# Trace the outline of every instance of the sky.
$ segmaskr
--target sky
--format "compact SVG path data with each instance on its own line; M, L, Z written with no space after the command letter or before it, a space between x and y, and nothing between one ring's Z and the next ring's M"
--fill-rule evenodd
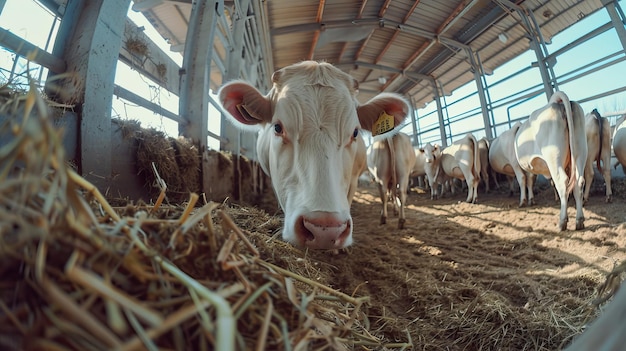
M0 16L0 26L45 49L54 20L47 10L33 0L8 0ZM609 31L558 57L554 70L560 81L572 76L572 71L622 49L615 30ZM590 75L559 86L574 101L624 86L624 73L626 69L626 60L605 69L600 70ZM150 100L175 113L178 111L178 97L140 75L130 67L118 61L115 83L128 89ZM171 136L178 136L177 123L114 96L111 116L115 118L139 120L143 127L158 129ZM584 17L571 27L553 37L547 48L550 53L562 48L573 40L610 21L606 10L600 10L594 14ZM444 97L448 107L443 114L453 120L479 107L478 96L464 97L475 92L477 84L471 82ZM489 89L490 101L497 101L510 93L541 84L541 80L538 69L530 69L514 78ZM526 116L533 110L546 104L546 98L544 94L509 109L504 107L493 110L495 124ZM487 87L520 70L527 68L536 58L533 52L528 51L494 71L492 75L486 77ZM596 108L603 114L621 111L626 112L626 92L581 104L586 111ZM169 46L143 16L129 9L128 17L139 26L145 26L145 33L181 66L182 54L169 51ZM483 123L481 114L477 111L461 122L453 124L448 132L454 139L463 136L467 131L481 128ZM436 105L433 101L417 111L421 130L436 128L439 123L435 111ZM0 47L0 81L6 80L13 65L13 54ZM220 114L210 105L209 120L209 129L217 135L220 130ZM423 135L420 142L437 142L440 137L438 129ZM22 74L26 69L26 61L20 58L15 71ZM215 149L219 148L219 142L209 137L208 146ZM40 71L32 67L31 75L38 78ZM403 131L412 135L412 125L407 125ZM32 20L24 21L23 13L28 13ZM496 134L508 129L506 125L497 129ZM484 131L476 131L475 135L480 138L484 135ZM50 52L53 43L49 43L48 47ZM624 7L624 0L619 4ZM45 79L46 71L41 76Z

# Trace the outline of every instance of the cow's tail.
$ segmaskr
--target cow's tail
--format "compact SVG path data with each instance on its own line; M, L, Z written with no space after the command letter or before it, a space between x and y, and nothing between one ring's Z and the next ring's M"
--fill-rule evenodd
M575 126L573 119L573 115L570 101L567 95L564 92L558 91L551 96L549 103L561 103L564 105L566 113L566 120L568 128L568 132L570 164L570 170L568 180L567 188L567 192L569 195L572 191L576 182L578 175L576 171L576 163L575 156L577 153L575 149L576 147L575 138L575 134L574 130Z
M387 139L388 144L389 148L390 159L391 171L391 194L393 203L395 204L397 191L396 190L397 183L396 168L396 163L394 145L394 141L392 140L396 137L395 135L388 138Z
M603 143L603 131L604 125L603 127L604 122L603 119L597 110L598 109L594 109L591 113L593 114L595 118L598 122L599 130L599 149L598 154L596 157L596 163L598 170L602 175L603 171L601 164L601 157L603 150L602 151Z
M476 178L479 182L481 178L480 174L481 168L480 154L478 142L476 138L475 138L473 134L469 133L468 138L472 141L473 145L473 147L474 163L472 172L475 178Z

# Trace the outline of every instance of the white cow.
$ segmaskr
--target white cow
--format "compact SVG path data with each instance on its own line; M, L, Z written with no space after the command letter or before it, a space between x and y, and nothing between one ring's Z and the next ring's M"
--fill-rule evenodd
M426 190L428 188L428 182L426 178L425 180L426 174L425 168L426 166L426 156L425 152L423 148L415 148L414 151L416 159L415 164L410 175L411 179L422 179Z
M492 141L490 146L488 159L491 166L494 171L506 175L509 180L510 194L513 194L513 190L514 184L512 178L515 177L520 185L520 199L519 206L534 205L534 197L533 188L535 176L522 170L517 160L515 149L515 138L517 132L521 126L521 122L517 122L512 128L504 132Z
M602 174L605 181L606 193L605 201L610 203L612 198L610 160L611 158L611 131L610 124L607 118L601 116L595 108L593 111L585 116L585 127L588 152L584 174L585 182L583 201L587 203L594 176L593 162L596 161L597 170Z
M485 186L485 192L490 192L490 186L489 182L490 180L488 171L490 167L489 162L489 153L490 143L486 137L484 137L478 140L478 146L481 166L480 171L480 179L484 182Z
M443 186L445 179L444 174L441 170L441 147L437 144L428 143L423 147L425 158L426 158L425 171L430 186L431 192L431 200L437 199L441 195L439 191L439 185Z
M376 126L382 132L399 125L408 115L410 108L405 99L396 94L382 93L361 106L356 99L358 84L354 78L328 63L320 63L313 61L304 61L276 71L272 76L273 88L264 96L253 85L240 81L230 82L220 89L219 98L223 106L235 123L242 127L258 125L262 126L257 139L257 156L262 169L271 179L273 187L285 216L282 234L283 239L297 246L318 249L340 249L352 244L353 221L350 212L350 199L357 181L355 175L358 171L355 165L361 129L372 131Z
M394 202L397 197L399 200L399 215L398 228L403 229L406 220L405 209L409 178L416 161L415 153L412 145L409 136L403 133L399 133L388 138L377 140L372 144L371 149L368 155L368 169L378 187L383 207L381 212L380 223L385 225L388 213L387 207L390 197Z
M617 161L614 165L615 169L620 163L622 166L624 173L626 173L626 114L617 120L613 134L612 141L613 150L616 157Z
M476 203L477 197L477 188L480 181L480 174L481 166L477 140L470 132L463 138L456 141L442 150L441 163L440 163L442 171L449 177L466 181L468 188L468 194L466 202L472 203ZM451 184L452 192L455 193L455 189L454 184Z
M584 182L584 170L588 152L584 126L584 113L581 106L575 102L571 102L564 92L555 92L545 107L532 112L528 120L521 125L516 134L515 143L515 151L518 162L523 170L531 173L544 175L548 179L552 179L560 200L561 206L559 226L560 230L565 230L567 226L567 203L569 195L573 190L576 206L576 229L584 229L584 223L582 194ZM524 186L520 183L520 188Z

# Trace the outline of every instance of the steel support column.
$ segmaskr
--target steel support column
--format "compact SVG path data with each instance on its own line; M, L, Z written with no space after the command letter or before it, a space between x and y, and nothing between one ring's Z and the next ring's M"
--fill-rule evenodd
M413 146L416 147L420 145L419 141L418 128L418 110L414 107L416 106L415 99L411 97L410 99L411 105L412 114L412 118L411 123L412 121L413 139Z
M179 107L179 114L187 122L179 124L179 134L191 138L193 142L199 145L201 150L206 149L208 131L209 77L217 17L223 13L223 1L215 0L200 0L195 3L192 8L190 21L186 37L181 76Z
M624 19L620 17L621 10L618 14L618 9L622 9L621 8L618 2L614 0L603 0L602 2L606 9L609 14L611 21L617 33L623 49L626 51L626 29L624 26Z
M55 90L57 98L65 103L75 104L80 117L80 171L83 176L104 192L111 180L111 110L117 61L121 47L126 16L131 0L93 0L89 1L69 0L58 35L68 35L64 38L58 37L53 52L60 54L67 64L67 72L73 72L73 77L60 82L55 82L61 89Z
M495 0L499 5L511 10L515 10L519 15L521 19L521 24L523 28L527 33L527 37L530 41L529 46L534 51L537 58L537 66L539 69L544 87L544 91L548 100L552 95L556 87L557 89L556 81L553 82L554 73L552 71L552 64L550 61L546 60L547 52L541 31L531 12L530 13L527 9L510 1L500 0Z
M445 128L445 123L443 115L442 106L440 99L441 97L436 81L432 82L435 96L434 97L437 106L437 110L439 125L440 135L442 147L446 147L448 146L446 133Z
M235 10L232 15L232 27L231 38L232 46L227 56L227 68L223 83L236 79L241 78L241 72L243 64L245 63L244 50L247 16L250 0L241 0L235 2ZM244 132L237 128L222 113L221 118L220 135L228 140L228 144L222 146L232 153L235 158L234 162L233 177L234 184L233 191L233 197L236 201L240 201L242 197L241 191L242 187L242 182L240 162L240 157L242 152L251 159L256 159L255 154L249 155L250 151L254 152L254 146L249 151L247 147L251 141L255 141L254 134Z
M213 54L213 46L217 21L219 16L223 15L223 0L200 0L193 4L189 26L186 36L183 60L180 79L179 112L180 117L184 119L185 123L179 123L179 134L192 139L203 155L207 149L208 125L208 117L210 70ZM210 188L207 177L202 176L202 191L207 193ZM207 158L202 156L201 175L203 175L207 165Z
M481 113L483 118L484 128L486 136L489 140L493 139L493 135L489 115L487 100L485 94L485 87L483 84L483 77L484 73L480 65L478 64L473 51L469 46L464 49L469 59L472 70L474 75L474 79L477 87L477 92L479 99L481 107Z

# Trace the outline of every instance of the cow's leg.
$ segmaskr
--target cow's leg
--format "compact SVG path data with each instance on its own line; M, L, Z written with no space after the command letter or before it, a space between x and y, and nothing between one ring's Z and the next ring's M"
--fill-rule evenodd
M509 185L509 197L513 196L514 195L515 187L515 182L516 178L517 177L513 176L506 175L507 180Z
M552 177L550 180L551 186L553 190L555 202L559 202L560 200L560 195L555 185L555 181Z
M400 201L399 206L400 216L399 214L398 227L399 229L403 229L406 221L405 210L407 194L406 190L407 190L409 178L407 174L399 178L399 199Z
M584 189L583 202L586 203L588 201L591 188L594 176L594 171L592 162L593 160L588 159L585 165L584 172L585 185Z
M603 162L603 167L602 165L603 171L603 177L605 181L606 191L606 196L605 201L608 203L612 202L612 197L611 176L611 171L609 166L609 162Z
M534 197L534 183L536 179L536 175L530 173L526 173L526 178L528 202L529 206L537 205L536 204Z
M526 204L526 185L528 180L527 177L526 173L524 172L520 169L514 169L515 173L520 189L520 198L519 207L524 207ZM513 192L513 188L514 184L512 180L510 180L511 195Z
M393 191L392 189L390 199L392 202L392 207L394 215L395 216L397 217L399 214L399 206L400 199L399 201L398 191L399 191L395 186Z
M437 186L436 184L432 184L431 187L430 191L431 193L431 200L437 199L436 198Z
M571 175L576 177L573 190L576 207L576 224L575 229L580 230L584 229L583 197L583 191L585 184L584 172L585 160L580 157L576 159L576 170L574 175Z
M477 190L480 180L476 178L475 178L471 173L467 175L466 182L468 189L468 196L466 200L466 202L471 203L476 203L477 197Z
M500 189L500 186L498 180L498 176L494 170L492 169L494 168L490 168L491 172L491 178L493 178L496 191Z
M472 195L472 203L475 204L478 198L478 186L480 183L480 178L474 178L472 181L467 183L467 187L469 188L471 183L474 188ZM489 177L488 175L486 180L487 188L487 193L489 190ZM468 176L473 177L471 171L469 175Z
M573 191L574 192L574 196L576 207L576 230L580 230L584 229L584 225L583 202L583 190L585 182L584 176L580 175L576 180Z
M384 224L386 223L387 213L388 197L387 192L385 188L382 183L380 181L376 183L379 189L379 192L382 203L382 208L380 220L380 224Z
M485 192L487 193L491 192L490 191L489 177L488 170L483 171L485 172L481 172L481 177L485 184Z
M568 177L564 169L560 165L556 167L552 167L548 166L551 176L552 183L556 193L560 200L560 207L559 228L562 232L567 229L568 216L567 215L567 204L568 200L567 187Z

